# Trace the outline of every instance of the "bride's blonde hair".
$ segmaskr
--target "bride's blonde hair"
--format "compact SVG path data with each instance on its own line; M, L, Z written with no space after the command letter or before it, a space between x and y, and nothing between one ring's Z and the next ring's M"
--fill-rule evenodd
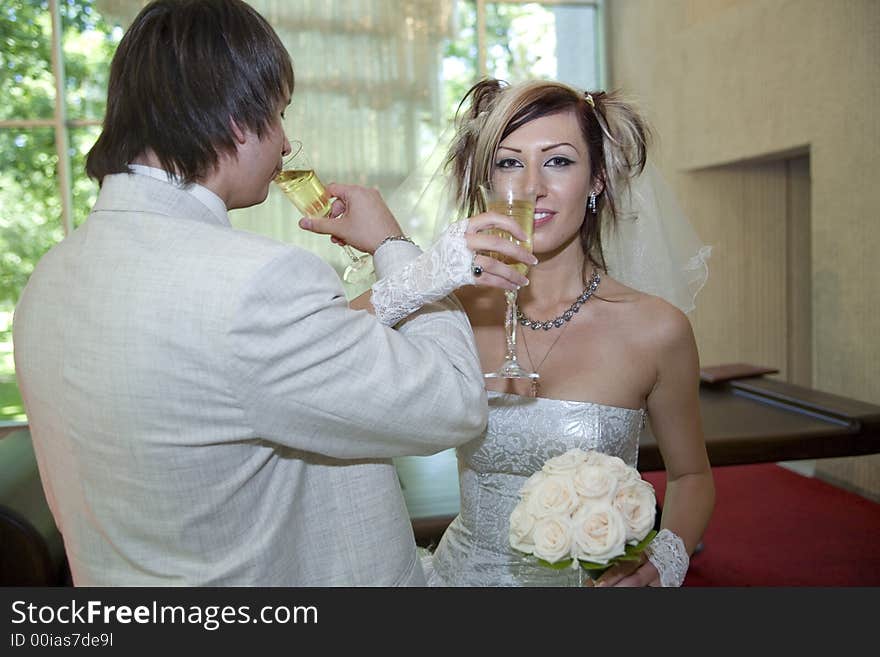
M586 208L580 231L581 245L589 261L607 271L602 245L603 222L617 223L621 197L628 189L630 181L644 170L651 131L632 103L625 100L619 92L583 92L560 82L537 80L511 85L497 79L485 79L473 86L463 98L456 116L456 133L447 155L446 164L451 170L457 208L464 217L485 210L477 186L490 180L496 152L501 141L524 124L541 117L568 111L574 112L588 148L591 188L603 190L596 197L596 215Z

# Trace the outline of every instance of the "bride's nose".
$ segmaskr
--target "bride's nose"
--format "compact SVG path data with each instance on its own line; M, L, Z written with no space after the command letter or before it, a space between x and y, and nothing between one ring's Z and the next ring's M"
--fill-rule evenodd
M526 191L537 198L540 198L546 195L546 182L544 178L543 173L540 168L531 168L526 170Z

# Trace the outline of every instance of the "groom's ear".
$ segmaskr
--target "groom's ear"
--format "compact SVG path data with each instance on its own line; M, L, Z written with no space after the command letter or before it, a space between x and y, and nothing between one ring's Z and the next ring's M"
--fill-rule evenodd
M232 134L236 141L240 144L244 144L246 141L246 131L242 129L234 119L231 116L229 119L230 127Z

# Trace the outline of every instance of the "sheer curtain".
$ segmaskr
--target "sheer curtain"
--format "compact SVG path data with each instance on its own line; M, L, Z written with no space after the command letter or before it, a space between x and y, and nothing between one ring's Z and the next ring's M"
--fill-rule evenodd
M296 81L292 104L286 115L286 129L290 139L300 139L305 144L321 179L376 187L386 195L400 183L435 142L442 123L441 63L443 40L451 34L454 0L250 0L250 4L272 24L292 56ZM231 212L232 223L237 227L296 244L318 253L341 273L347 263L347 256L326 237L306 233L297 226L299 214L274 185L266 202L256 207ZM129 22L144 3L140 0L98 0L98 10ZM424 235L413 235L424 247L431 238L429 227Z

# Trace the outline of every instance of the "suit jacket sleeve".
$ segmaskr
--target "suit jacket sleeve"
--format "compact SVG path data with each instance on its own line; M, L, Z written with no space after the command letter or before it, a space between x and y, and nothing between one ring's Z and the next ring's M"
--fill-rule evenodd
M325 262L305 251L291 248L262 267L239 292L229 331L231 380L257 437L298 449L339 458L362 458L431 454L474 438L484 429L487 417L486 396L473 334L466 316L454 296L425 307L394 329L381 325L371 313L350 309L336 274Z

